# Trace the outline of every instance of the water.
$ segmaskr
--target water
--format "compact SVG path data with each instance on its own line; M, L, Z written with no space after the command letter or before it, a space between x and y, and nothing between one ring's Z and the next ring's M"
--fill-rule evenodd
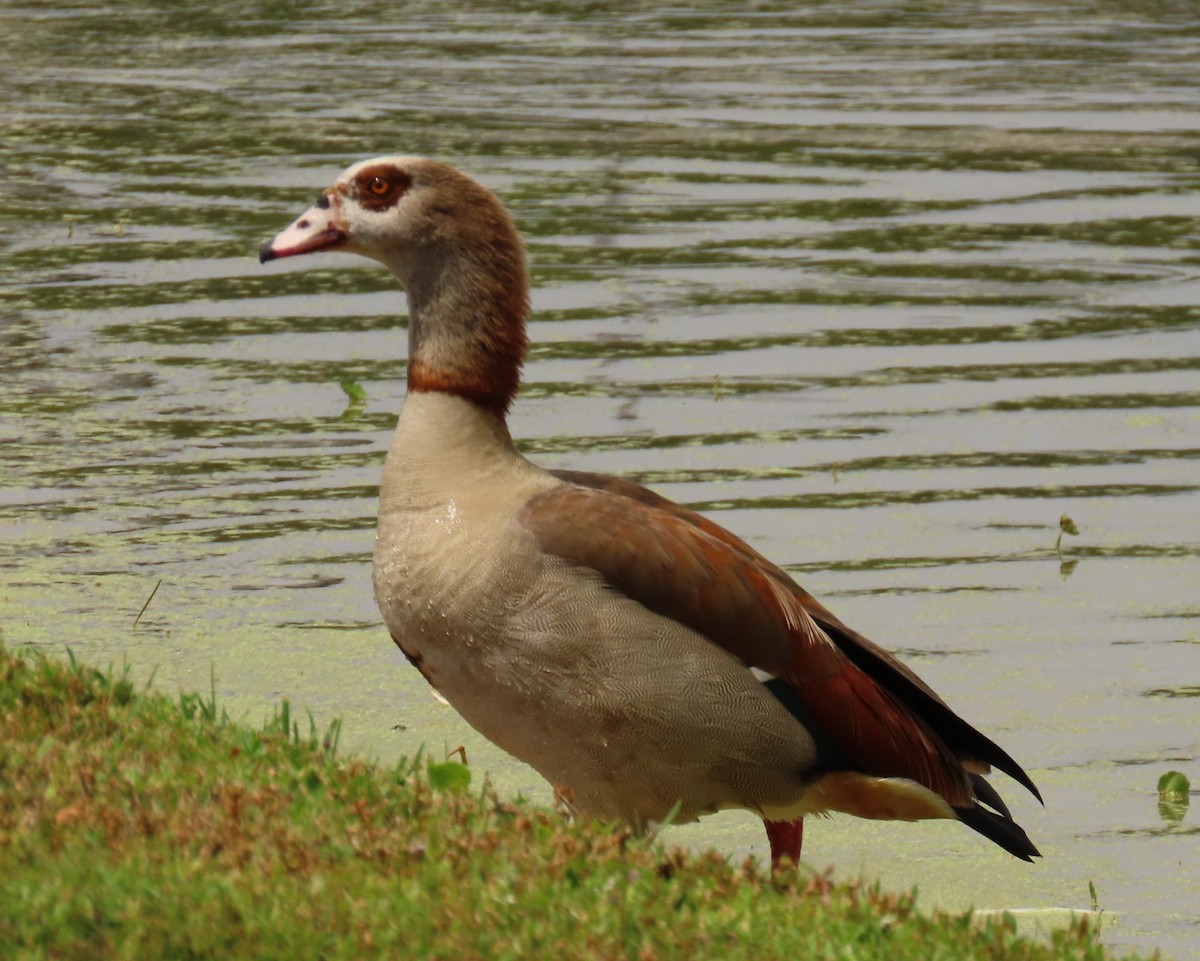
M342 716L349 746L388 760L426 743L435 754L465 744L472 764L508 791L547 796L536 775L505 760L433 699L378 625L368 574L379 467L403 393L403 300L379 268L343 257L259 266L254 253L350 161L383 152L425 153L457 162L503 194L528 238L534 269L534 348L511 426L531 456L548 466L620 472L711 514L789 569L851 624L901 653L957 708L1021 760L1044 790L1046 810L996 778L1046 859L1031 869L952 824L872 825L845 818L810 825L806 858L920 889L927 903L989 907L1089 906L1088 880L1115 924L1105 942L1200 957L1200 836L1194 811L1174 828L1159 818L1155 782L1173 768L1200 784L1200 385L1199 21L1186 5L1085 2L964 9L960 4L709 4L655 11L643 4L388 4L188 3L6 6L0 158L0 628L7 643L71 648L85 661L122 663L166 689L215 687L233 714L259 720L282 695L311 710L319 725ZM735 857L765 849L755 818L731 814L670 835L682 843L715 843ZM348 406L341 378L366 388L366 408ZM1055 547L1064 513L1081 531Z

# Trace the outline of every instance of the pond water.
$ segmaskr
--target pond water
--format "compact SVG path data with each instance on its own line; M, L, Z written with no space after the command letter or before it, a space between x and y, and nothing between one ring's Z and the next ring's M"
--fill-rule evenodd
M1106 943L1200 958L1200 818L1160 818L1155 783L1171 768L1200 780L1200 25L1191 5L1090 1L1038 4L716 2L658 9L639 3L209 3L125 1L4 6L0 113L0 637L130 668L163 688L216 689L232 715L258 721L284 696L325 724L342 717L345 747L390 760L424 746L437 755L464 744L473 768L507 792L547 797L539 777L490 748L432 696L387 639L372 601L369 573L378 472L404 392L404 299L381 269L343 256L259 266L255 252L350 161L382 153L428 153L461 165L502 194L529 240L534 286L533 350L511 426L528 454L547 466L618 472L710 514L786 567L852 625L905 657L949 702L1025 764L1047 798L1044 810L1001 775L995 779L1046 859L1026 866L955 824L877 825L842 817L809 825L806 860L920 889L926 903L960 907L1088 907L1090 880L1110 917ZM742 856L766 849L757 819L731 813L666 836ZM340 380L363 386L366 405L349 405Z

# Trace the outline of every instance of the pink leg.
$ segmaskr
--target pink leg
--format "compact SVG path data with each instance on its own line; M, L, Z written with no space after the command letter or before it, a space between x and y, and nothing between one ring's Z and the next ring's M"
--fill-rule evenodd
M763 821L770 845L772 869L778 868L783 857L791 858L795 864L799 865L803 836L803 819L799 818L793 821Z

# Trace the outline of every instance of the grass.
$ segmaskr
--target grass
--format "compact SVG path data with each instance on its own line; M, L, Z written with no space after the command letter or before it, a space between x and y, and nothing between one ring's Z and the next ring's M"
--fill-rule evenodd
M1083 927L1057 933L1050 945L1018 938L1010 919L981 924L966 917L918 913L911 898L793 870L772 879L753 862L736 864L716 853L692 855L601 825L572 823L555 810L509 802L441 776L437 790L419 759L388 767L336 755L337 727L323 734L292 719L285 701L262 731L230 723L211 695L142 693L125 676L0 645L0 957L11 959L389 958L440 959L773 959L1100 959L1109 957Z

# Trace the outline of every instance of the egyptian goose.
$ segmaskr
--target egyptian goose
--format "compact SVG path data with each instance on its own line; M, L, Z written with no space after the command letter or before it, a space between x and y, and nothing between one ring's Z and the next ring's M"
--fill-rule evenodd
M956 818L1020 859L1039 853L984 776L995 765L1041 799L1031 779L1006 752L963 720L907 666L836 618L778 567L719 525L627 480L586 473L542 470L517 452L505 423L527 348L528 276L521 238L496 195L451 166L421 157L385 157L353 164L293 223L260 249L261 262L334 249L364 255L387 266L407 291L409 317L408 391L384 468L373 574L375 597L394 641L423 676L484 736L541 772L580 813L641 828L668 818L686 822L724 808L749 808L764 819L774 862L800 856L803 816L835 811L882 819Z

